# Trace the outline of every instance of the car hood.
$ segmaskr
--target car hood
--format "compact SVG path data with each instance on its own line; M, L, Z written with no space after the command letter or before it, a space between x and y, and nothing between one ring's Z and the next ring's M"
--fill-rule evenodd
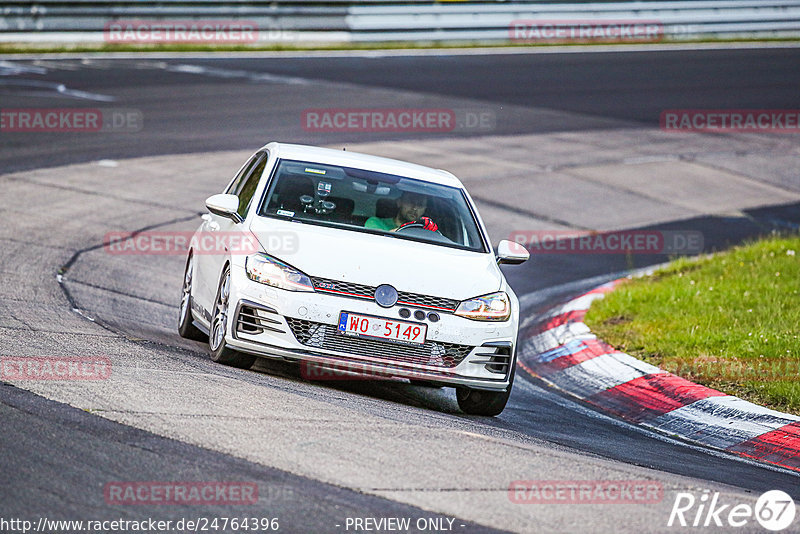
M266 252L311 276L374 286L389 284L402 291L463 300L500 290L503 283L503 277L492 254L474 252L391 237L282 220L257 217L249 227Z

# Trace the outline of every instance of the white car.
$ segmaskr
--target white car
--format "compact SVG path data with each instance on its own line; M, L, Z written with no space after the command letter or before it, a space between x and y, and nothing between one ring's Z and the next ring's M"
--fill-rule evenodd
M406 378L424 384L456 387L459 407L468 414L497 415L504 409L514 380L519 303L497 264L520 264L529 258L524 246L501 240L495 254L474 204L461 182L451 173L399 161L344 151L272 142L255 153L238 172L223 193L206 199L208 214L192 240L186 264L178 330L184 338L209 340L212 361L247 368L260 356L300 362L304 369L331 369L354 376Z

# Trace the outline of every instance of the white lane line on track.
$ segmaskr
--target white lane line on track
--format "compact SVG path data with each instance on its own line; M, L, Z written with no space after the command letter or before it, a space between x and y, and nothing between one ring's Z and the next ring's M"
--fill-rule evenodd
M139 62L136 68L152 68L176 73L191 74L226 79L243 79L257 83L268 83L298 85L308 85L314 82L310 79L269 73L236 69L228 69L189 64L170 64L163 62ZM61 83L31 80L0 80L0 85L15 87L33 88L34 91L27 90L19 95L24 96L52 96L52 92L65 97L84 99L106 102L111 102L117 99L111 96L72 89ZM3 61L0 65L0 75L14 75L28 73L46 74L47 70L41 67L30 67L26 65ZM105 68L105 66L91 59L86 58L81 61L83 67Z
M112 102L117 99L112 96L72 89L63 84L56 82L51 82L35 80L19 79L4 79L0 78L0 86L13 89L4 92L26 97L45 97L60 96L60 97L103 102ZM12 88L18 88L22 90L16 91Z
M49 61L37 59L31 63L36 67L40 67L46 70L56 70L77 71L81 69L81 65L75 63L71 61L57 61L51 60Z
M279 75L252 71L206 67L197 65L185 64L172 65L168 64L164 64L163 69L169 72L173 72L202 75L226 79L245 79L254 82L281 83L293 85L307 85L313 82L309 79L299 77Z
M41 66L29 65L19 62L13 62L2 60L0 63L0 76L12 76L22 74L47 74L47 69Z

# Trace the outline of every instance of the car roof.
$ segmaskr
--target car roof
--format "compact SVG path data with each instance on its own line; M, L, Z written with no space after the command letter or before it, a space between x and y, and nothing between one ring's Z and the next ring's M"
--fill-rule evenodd
M443 185L464 188L459 179L449 172L398 160L342 150L303 145L272 142L262 147L271 151L280 158L343 166L397 175Z

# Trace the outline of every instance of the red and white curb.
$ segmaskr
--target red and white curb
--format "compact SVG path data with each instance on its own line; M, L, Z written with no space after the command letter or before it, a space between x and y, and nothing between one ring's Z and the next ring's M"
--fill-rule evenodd
M639 425L738 455L800 471L800 417L771 410L692 382L618 351L595 336L582 321L592 302L612 290L619 280L603 285L548 312L533 325L524 329L518 361L522 368L552 385L602 410Z

